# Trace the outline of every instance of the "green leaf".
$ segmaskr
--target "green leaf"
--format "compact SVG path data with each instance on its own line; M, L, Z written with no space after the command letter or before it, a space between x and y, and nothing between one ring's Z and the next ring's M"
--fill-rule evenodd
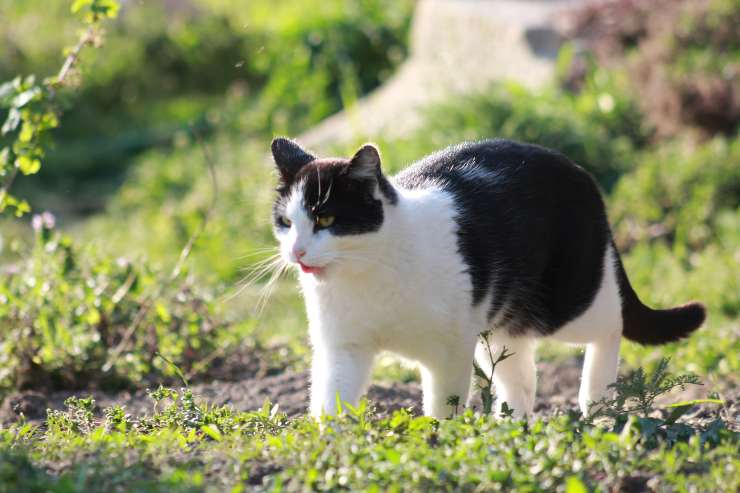
M97 0L93 8L96 12L101 14L105 17L110 18L115 18L118 14L120 6L117 0Z
M22 126L20 134L18 136L18 141L24 143L29 143L33 139L34 133L34 125L28 122L24 122Z
M387 449L385 452L386 457L391 463L395 464L399 464L401 461L401 455L398 451L391 449Z
M75 0L72 5L71 8L71 12L73 13L77 13L83 8L92 4L94 0Z
M87 312L85 316L85 320L88 325L97 325L101 320L101 315L100 313L97 309L93 308Z
M212 424L206 424L201 427L201 431L206 435L216 441L222 441L222 435L220 431L216 425Z
M666 423L671 424L675 423L679 418L685 414L696 405L708 403L717 404L724 404L723 400L715 399L694 399L696 400L684 401L666 406L667 409L673 409L666 419Z
M483 407L483 414L489 414L492 412L493 404L493 397L491 393L488 389L483 389L481 392L481 396Z
M566 493L588 493L588 490L584 483L576 476L572 476L567 479L566 484Z
M20 155L16 160L16 165L24 175L29 175L37 173L40 170L41 164L40 160L32 158L27 155Z
M162 322L167 323L171 322L172 318L170 313L166 306L160 301L155 302L155 308L158 316Z
M486 381L490 380L489 376L485 374L485 373L482 369L478 364L477 362L474 362L474 371L476 376Z
M76 14L85 9L89 11L85 16L85 20L88 22L94 22L102 17L103 18L115 18L117 15L120 8L120 5L117 0L75 0L71 7L71 12Z
M710 424L705 431L701 433L700 438L700 442L703 446L706 443L715 444L719 442L723 431L727 429L727 427L723 421L719 418L718 418Z
M645 438L649 438L655 434L660 428L663 423L661 420L653 418L640 417L636 419L639 426L640 434Z
M686 406L692 406L700 404L718 404L723 405L724 401L720 399L708 398L702 399L697 399L686 401L676 403L665 406L666 408L670 408Z

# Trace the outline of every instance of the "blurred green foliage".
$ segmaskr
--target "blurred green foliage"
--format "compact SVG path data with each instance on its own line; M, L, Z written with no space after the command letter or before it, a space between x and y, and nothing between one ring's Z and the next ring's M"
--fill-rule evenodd
M618 244L624 247L663 238L675 247L675 254L681 259L686 259L691 252L698 251L720 241L730 228L721 226L733 221L740 199L740 142L737 137L728 139L718 138L699 146L685 141L678 141L657 147L654 152L643 155L635 167L635 171L621 180L610 205L611 218L616 223L615 234Z
M344 98L363 94L380 84L404 57L413 1L367 0L296 1L270 2L263 0L238 5L217 0L194 0L179 2L145 2L124 4L117 22L108 29L106 51L86 58L79 69L86 79L72 108L63 115L60 127L54 134L55 146L48 156L49 165L23 192L30 193L40 185L46 194L33 194L35 202L82 213L100 209L107 194L117 186L132 157L147 148L171 144L183 130L191 127L205 133L226 125L238 136L295 132L342 108ZM8 39L8 56L0 60L0 80L22 73L49 71L66 34L72 29L64 3L41 0L14 0L0 5L0 17L7 20L0 28L0 39ZM57 202L49 192L66 194ZM67 195L76 194L75 204L68 203Z
M173 379L176 371L156 355L161 354L188 372L196 362L211 354L217 344L217 337L223 325L214 319L211 299L200 294L192 282L179 280L176 286L164 275L152 270L142 261L104 256L92 248L81 248L72 244L71 240L55 231L52 216L45 214L34 218L36 233L35 244L22 260L4 272L0 292L0 394L16 388L75 388L83 384L109 388L139 386L150 379Z
M425 124L410 136L399 140L381 141L387 168L397 170L428 153L456 142L498 137L536 143L559 151L592 173L606 190L610 190L619 177L634 166L635 151L645 145L650 135L650 128L645 125L633 97L625 89L625 82L618 74L595 68L588 78L584 90L576 94L553 88L536 93L514 83L493 85L481 93L452 100L430 108L425 115Z
M0 83L0 121L4 122L0 128L0 213L10 208L18 218L31 210L28 202L11 194L11 189L18 174L27 176L38 173L41 168L41 161L46 155L46 151L49 145L51 131L58 127L61 107L59 94L63 89L69 75L77 66L82 49L99 39L99 25L101 21L116 17L119 5L115 0L77 0L72 4L71 12L83 16L86 29L79 35L79 39L74 47L68 49L66 57L57 74L46 78L39 82L34 75L18 76L9 81Z

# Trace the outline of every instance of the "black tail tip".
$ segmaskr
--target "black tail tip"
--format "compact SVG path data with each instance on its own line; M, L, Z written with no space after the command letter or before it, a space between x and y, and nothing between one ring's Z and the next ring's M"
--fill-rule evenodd
M678 341L687 337L701 326L706 318L706 307L700 302L691 302L684 305L670 309L654 310L642 305L639 311L625 314L623 335L628 339L641 344L652 345L659 345Z
M686 334L687 335L696 330L706 321L706 308L704 304L696 301L692 301L678 308L681 312L684 318L684 324L687 329Z

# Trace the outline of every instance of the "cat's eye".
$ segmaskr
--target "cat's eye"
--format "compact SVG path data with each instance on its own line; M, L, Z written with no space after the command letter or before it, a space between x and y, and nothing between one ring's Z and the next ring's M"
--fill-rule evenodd
M335 218L334 216L330 216L326 215L328 216L316 216L315 221L318 226L322 228L326 228L331 226L334 222Z
M278 220L279 224L284 227L290 227L292 223L290 219L284 216L280 216Z

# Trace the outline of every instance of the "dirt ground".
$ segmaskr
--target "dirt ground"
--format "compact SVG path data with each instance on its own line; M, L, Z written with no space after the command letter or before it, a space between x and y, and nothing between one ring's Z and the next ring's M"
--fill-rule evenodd
M309 376L307 372L263 367L254 355L240 355L236 361L229 361L219 367L213 379L191 385L194 394L204 402L216 405L229 405L240 411L259 409L267 399L278 404L281 410L291 416L301 415L306 412L308 405ZM145 389L140 390L111 393L93 390L43 392L31 390L15 393L6 397L0 407L0 423L8 424L20 420L22 415L27 421L40 422L46 417L47 409L64 409L64 399L72 395L83 396L92 395L96 401L98 414L102 416L102 409L115 404L122 405L133 417L152 413L154 403L148 396ZM577 409L577 395L580 376L580 358L572 358L558 363L538 362L538 388L535 415L543 416ZM384 414L400 408L410 408L415 414L421 414L421 390L418 383L396 383L378 383L371 386L368 397L379 413ZM723 416L736 423L740 412L740 391L736 388L723 393L726 404ZM710 389L695 387L678 394L671 394L667 402L673 402L706 396ZM689 418L697 424L710 421L716 417L716 410L711 406L699 407ZM474 399L471 404L480 409L480 399Z

